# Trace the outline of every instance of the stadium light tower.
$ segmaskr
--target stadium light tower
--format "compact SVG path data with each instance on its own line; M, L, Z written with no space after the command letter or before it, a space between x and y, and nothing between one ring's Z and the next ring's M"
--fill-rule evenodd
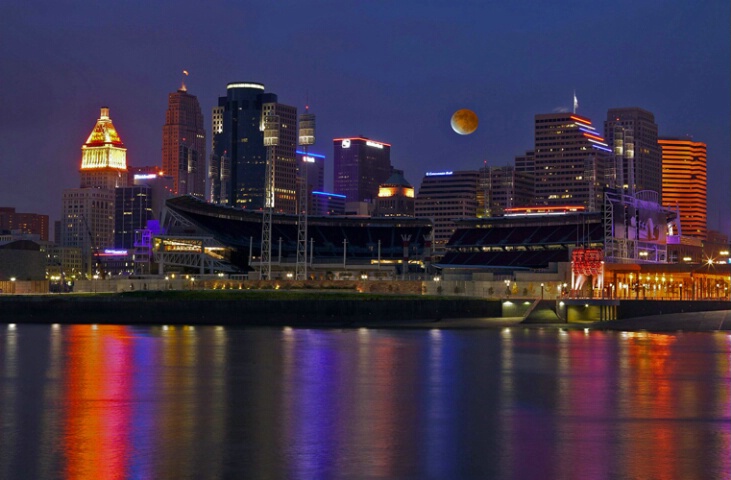
M262 253L260 263L260 278L266 280L271 280L271 244L272 216L274 207L275 193L275 174L274 170L275 166L274 150L272 147L279 145L280 119L278 115L266 115L264 119L264 146L267 147L267 152L265 180L265 198L263 215L262 220L262 236L261 249Z
M302 169L301 182L299 194L298 217L298 233L296 267L296 280L307 280L307 240L308 228L307 224L308 218L309 188L307 173L308 169L306 164L310 159L308 155L308 146L315 144L315 115L309 113L309 106L306 106L306 111L299 118L299 129L298 142L300 146L304 147L304 151L303 160L300 166Z

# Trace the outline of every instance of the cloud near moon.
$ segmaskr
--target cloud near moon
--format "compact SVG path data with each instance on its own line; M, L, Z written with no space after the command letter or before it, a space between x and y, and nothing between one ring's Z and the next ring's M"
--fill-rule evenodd
M478 126L478 117L472 110L466 109L460 109L453 114L451 118L451 128L457 133L461 135L468 135L474 132Z

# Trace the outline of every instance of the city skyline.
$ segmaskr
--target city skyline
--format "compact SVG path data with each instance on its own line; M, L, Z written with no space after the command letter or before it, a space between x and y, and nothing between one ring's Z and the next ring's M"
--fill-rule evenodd
M214 6L197 16L182 7L173 9L123 5L114 18L105 18L80 4L72 9L49 3L42 8L22 4L0 7L10 26L0 34L0 51L7 60L1 88L5 107L0 114L0 140L5 175L0 177L0 204L59 218L61 191L78 184L79 149L100 106L109 106L128 146L128 165L159 165L167 95L179 85L183 69L190 71L185 84L200 102L208 139L212 138L210 112L228 82L259 81L278 94L282 102L303 111L306 103L318 117L317 142L310 151L327 155L326 189L332 191L332 138L362 135L392 144L392 164L414 183L430 170L478 170L486 161L489 166L509 165L533 145L533 116L561 109L571 110L574 89L579 102L578 114L590 118L599 129L610 108L639 107L654 114L660 137L690 136L708 146L708 228L730 231L729 70L729 4L717 1L692 6L680 1L658 5L533 4L495 6L467 3L452 8L438 3L354 6L323 2L306 7L291 1L269 6L245 5ZM476 133L462 137L451 131L449 117L458 108L471 108L481 119ZM236 12L252 27L221 34L217 19L225 18ZM282 34L273 40L266 31L276 24ZM38 188L29 196L29 184Z

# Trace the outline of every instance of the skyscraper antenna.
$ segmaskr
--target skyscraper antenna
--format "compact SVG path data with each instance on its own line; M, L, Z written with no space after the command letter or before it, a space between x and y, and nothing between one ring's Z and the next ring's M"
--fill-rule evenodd
M182 75L180 91L186 92L187 90L187 88L185 84L185 76L186 78L189 74L190 73L186 70L184 70L182 71Z
M573 113L576 114L579 105L575 90L574 88L573 97Z

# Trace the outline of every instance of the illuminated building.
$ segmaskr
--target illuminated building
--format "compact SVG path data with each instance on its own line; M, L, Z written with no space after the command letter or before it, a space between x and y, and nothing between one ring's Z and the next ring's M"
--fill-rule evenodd
M314 200L311 194L316 191L321 192L324 190L324 169L325 155L308 152L305 156L305 152L297 150L296 153L298 169L298 188L302 188L306 172L308 197L309 201L308 211L311 215L315 211Z
M635 192L645 190L655 191L661 196L662 184L662 170L661 151L658 141L658 128L654 116L651 112L635 107L630 108L615 108L608 110L607 118L604 124L604 130L606 142L613 151L616 160L615 167L617 184L627 191ZM631 178L634 182L631 189L629 183Z
M21 233L34 234L39 235L39 239L45 241L49 240L49 219L48 215L37 214L33 213L17 213L13 207L0 207L0 231L6 230L11 231L19 230Z
M146 185L135 185L116 189L115 192L115 217L114 244L115 248L124 249L130 249L134 247L135 234L135 230L140 230L145 228L148 220L154 219L152 208L152 188Z
M149 173L147 174L135 174L131 183L136 186L145 186L150 187L151 198L152 218L160 220L166 199L173 197L173 177L169 175Z
M82 253L82 270L85 275L92 276L93 256L95 250L111 247L114 245L114 208L115 194L114 190L94 188L80 188L78 189L64 189L63 195L62 234L62 246L80 248Z
M533 174L535 183L534 203L538 205L582 205L592 211L598 211L601 207L604 187L607 183L605 167L610 151L607 144L592 125L589 119L570 113L553 113L535 115L535 141Z
M377 141L362 137L348 137L333 139L334 153L334 188L335 192L346 196L348 202L365 202L373 204L377 198L380 184L386 181L391 175L390 144Z
M201 198L205 198L206 174L206 137L201 109L197 97L188 93L184 83L179 90L168 95L168 106L162 139L162 171L173 177L175 194L190 194Z
M475 218L477 211L477 202L476 195L480 175L478 171L444 171L442 172L427 172L422 182L415 200L415 216L419 218L431 218L433 226L433 248L436 255L442 254L447 243L455 230L455 219L466 218Z
M126 149L109 116L109 107L102 107L100 117L82 148L81 176L80 189L64 189L62 204L61 238L62 246L81 248L83 262L83 272L89 276L93 275L92 267L95 261L92 257L100 249L112 247L114 243L115 188L127 186Z
M81 176L80 188L99 188L111 190L118 187L126 186L127 175L126 156L126 149L109 116L109 107L102 107L100 117L86 142L82 147L82 159L80 172Z
M376 205L375 216L414 216L414 188L404 177L403 170L393 169L393 173L384 183L380 185Z
M312 207L310 210L310 215L316 216L329 215L345 215L345 196L337 194L319 191L312 191Z
M297 166L296 161L297 129L297 117L296 108L278 103L277 94L265 93L263 84L250 82L237 82L227 84L227 96L219 98L218 106L213 109L213 141L209 172L211 187L210 200L214 203L225 204L251 210L263 209L265 194L265 180L267 155L271 155L275 174L275 201L274 208L275 212L296 213ZM267 115L278 117L277 145L269 147L264 146L263 124Z
M679 210L681 235L696 238L705 239L707 226L707 197L706 144L686 139L669 139L658 139L662 150L662 204L666 207Z
M529 205L533 197L533 187L531 175L512 166L501 166L489 167L480 168L480 178L477 193L478 209L477 207L477 217L501 216L507 209L518 206Z

